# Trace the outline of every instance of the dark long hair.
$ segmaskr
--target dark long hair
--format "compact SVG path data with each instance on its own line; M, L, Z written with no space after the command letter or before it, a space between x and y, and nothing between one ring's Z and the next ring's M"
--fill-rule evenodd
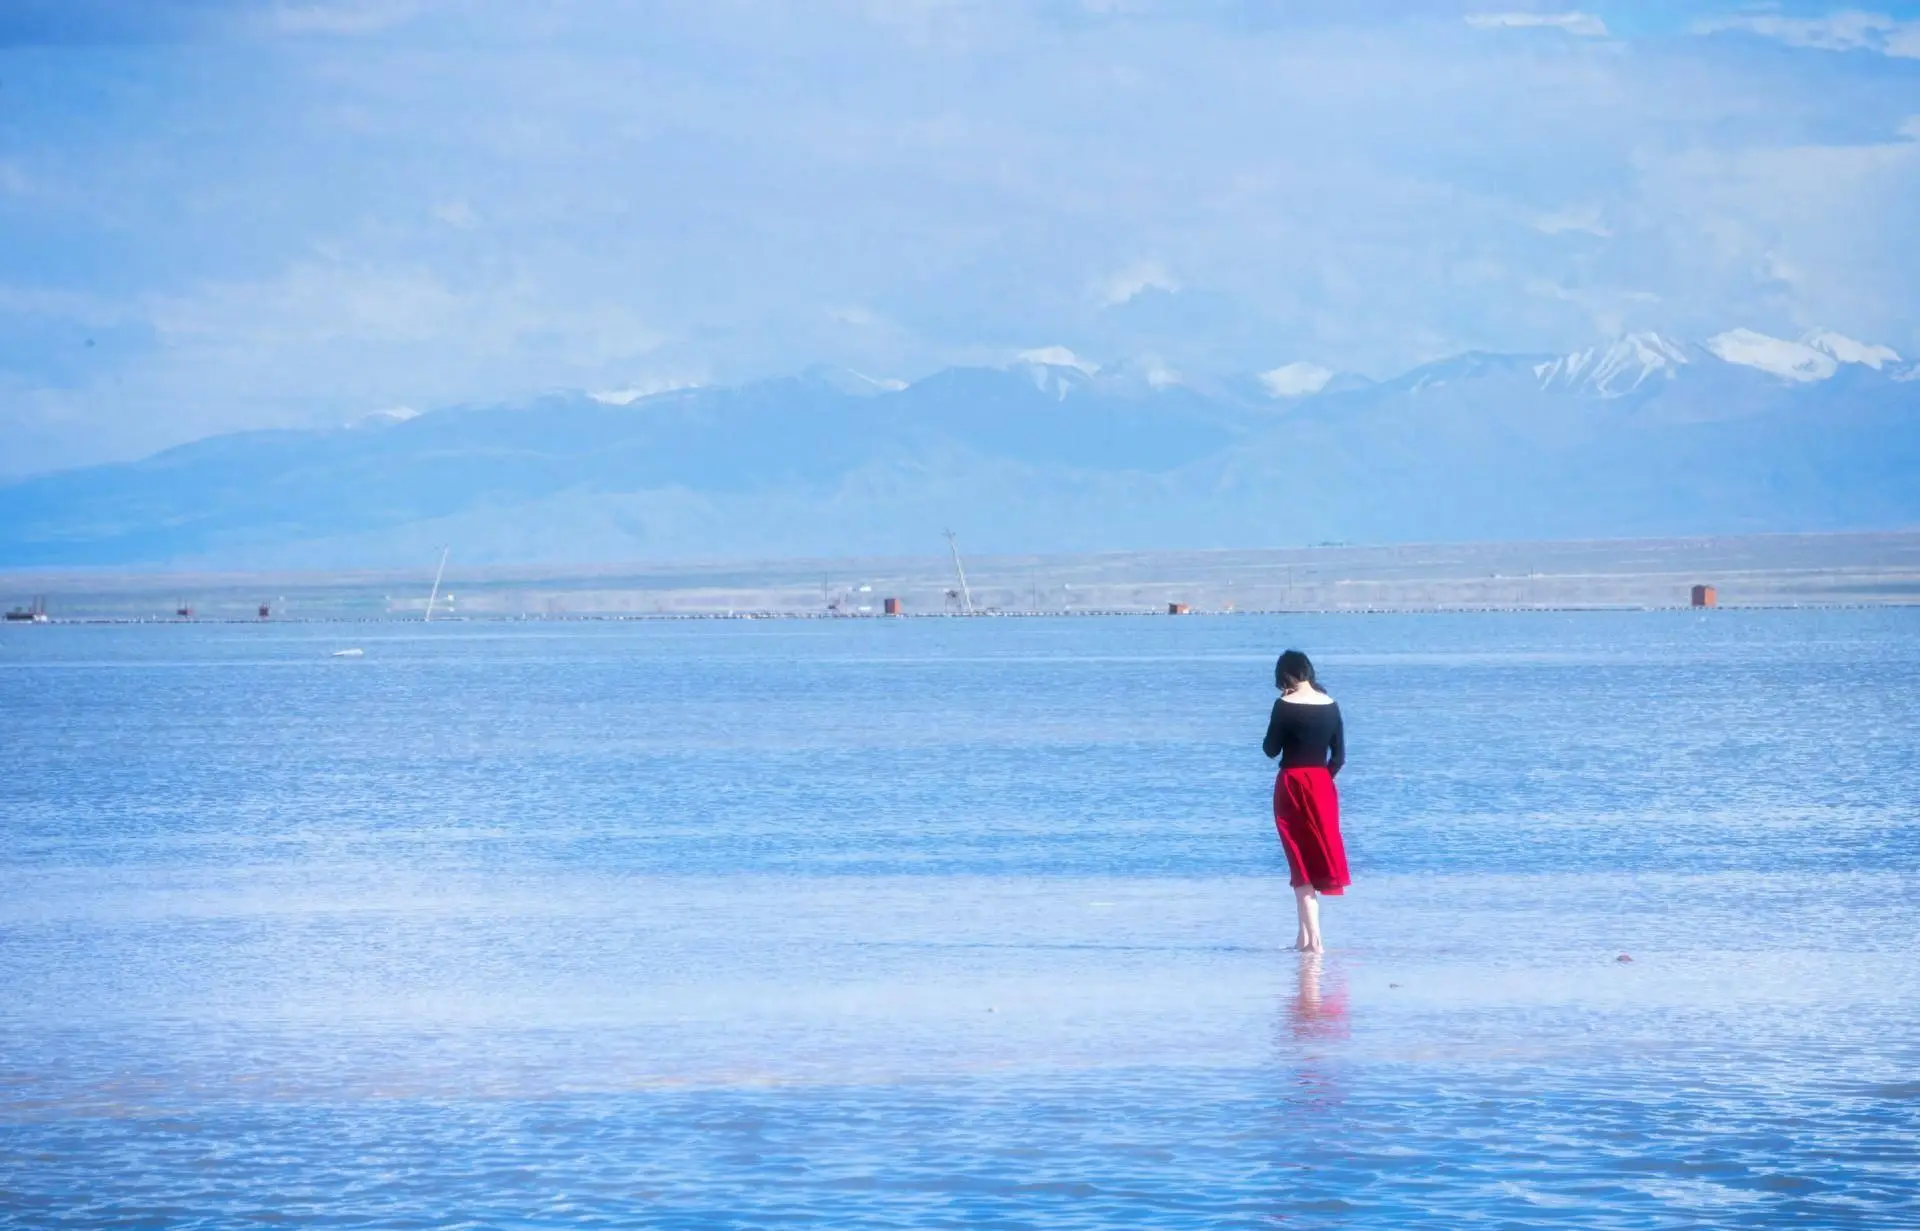
M1283 692L1296 683L1305 683L1320 692L1312 662L1306 654L1296 649L1289 649L1280 656L1275 667L1275 685Z

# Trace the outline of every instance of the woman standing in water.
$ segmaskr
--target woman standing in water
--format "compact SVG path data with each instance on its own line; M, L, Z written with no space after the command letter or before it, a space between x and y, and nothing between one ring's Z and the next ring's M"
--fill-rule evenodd
M1265 756L1280 758L1273 799L1275 824L1289 864L1299 920L1295 948L1309 952L1323 951L1318 912L1320 895L1340 895L1351 882L1339 827L1338 795L1333 780L1345 761L1343 721L1337 703L1317 685L1312 664L1304 653L1290 649L1279 657L1274 675L1282 695L1274 704L1263 746Z

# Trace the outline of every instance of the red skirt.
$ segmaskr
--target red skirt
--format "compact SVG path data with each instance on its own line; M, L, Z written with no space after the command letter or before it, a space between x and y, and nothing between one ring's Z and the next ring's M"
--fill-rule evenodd
M1339 826L1339 801L1333 779L1325 768L1283 768L1276 777L1273 800L1275 825L1287 858L1292 886L1310 885L1324 895L1340 895L1351 882Z

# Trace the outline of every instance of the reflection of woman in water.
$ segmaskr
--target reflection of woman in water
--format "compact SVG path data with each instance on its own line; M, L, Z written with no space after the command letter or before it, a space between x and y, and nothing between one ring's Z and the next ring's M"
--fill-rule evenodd
M1344 1039L1348 1035L1346 990L1338 978L1329 980L1324 995L1322 987L1323 957L1320 953L1301 953L1295 999L1286 1006L1286 1019L1295 1040Z
M1333 780L1345 761L1343 721L1337 703L1317 685L1311 661L1299 650L1287 650L1277 661L1275 679L1282 696L1275 702L1262 748L1267 756L1280 758L1273 799L1275 824L1288 861L1299 921L1295 948L1315 953L1323 950L1317 905L1321 894L1340 895L1351 882L1339 827L1338 795Z

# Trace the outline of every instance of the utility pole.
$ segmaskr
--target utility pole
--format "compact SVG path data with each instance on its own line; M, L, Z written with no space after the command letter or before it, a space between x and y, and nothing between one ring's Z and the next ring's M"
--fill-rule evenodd
M955 533L949 529L944 532L944 536L948 541L960 588L964 611L968 616L975 615L975 610L961 560L957 551L957 545Z
M432 616L448 555L450 551L450 546L443 548L443 554L439 563L423 622L430 622Z

